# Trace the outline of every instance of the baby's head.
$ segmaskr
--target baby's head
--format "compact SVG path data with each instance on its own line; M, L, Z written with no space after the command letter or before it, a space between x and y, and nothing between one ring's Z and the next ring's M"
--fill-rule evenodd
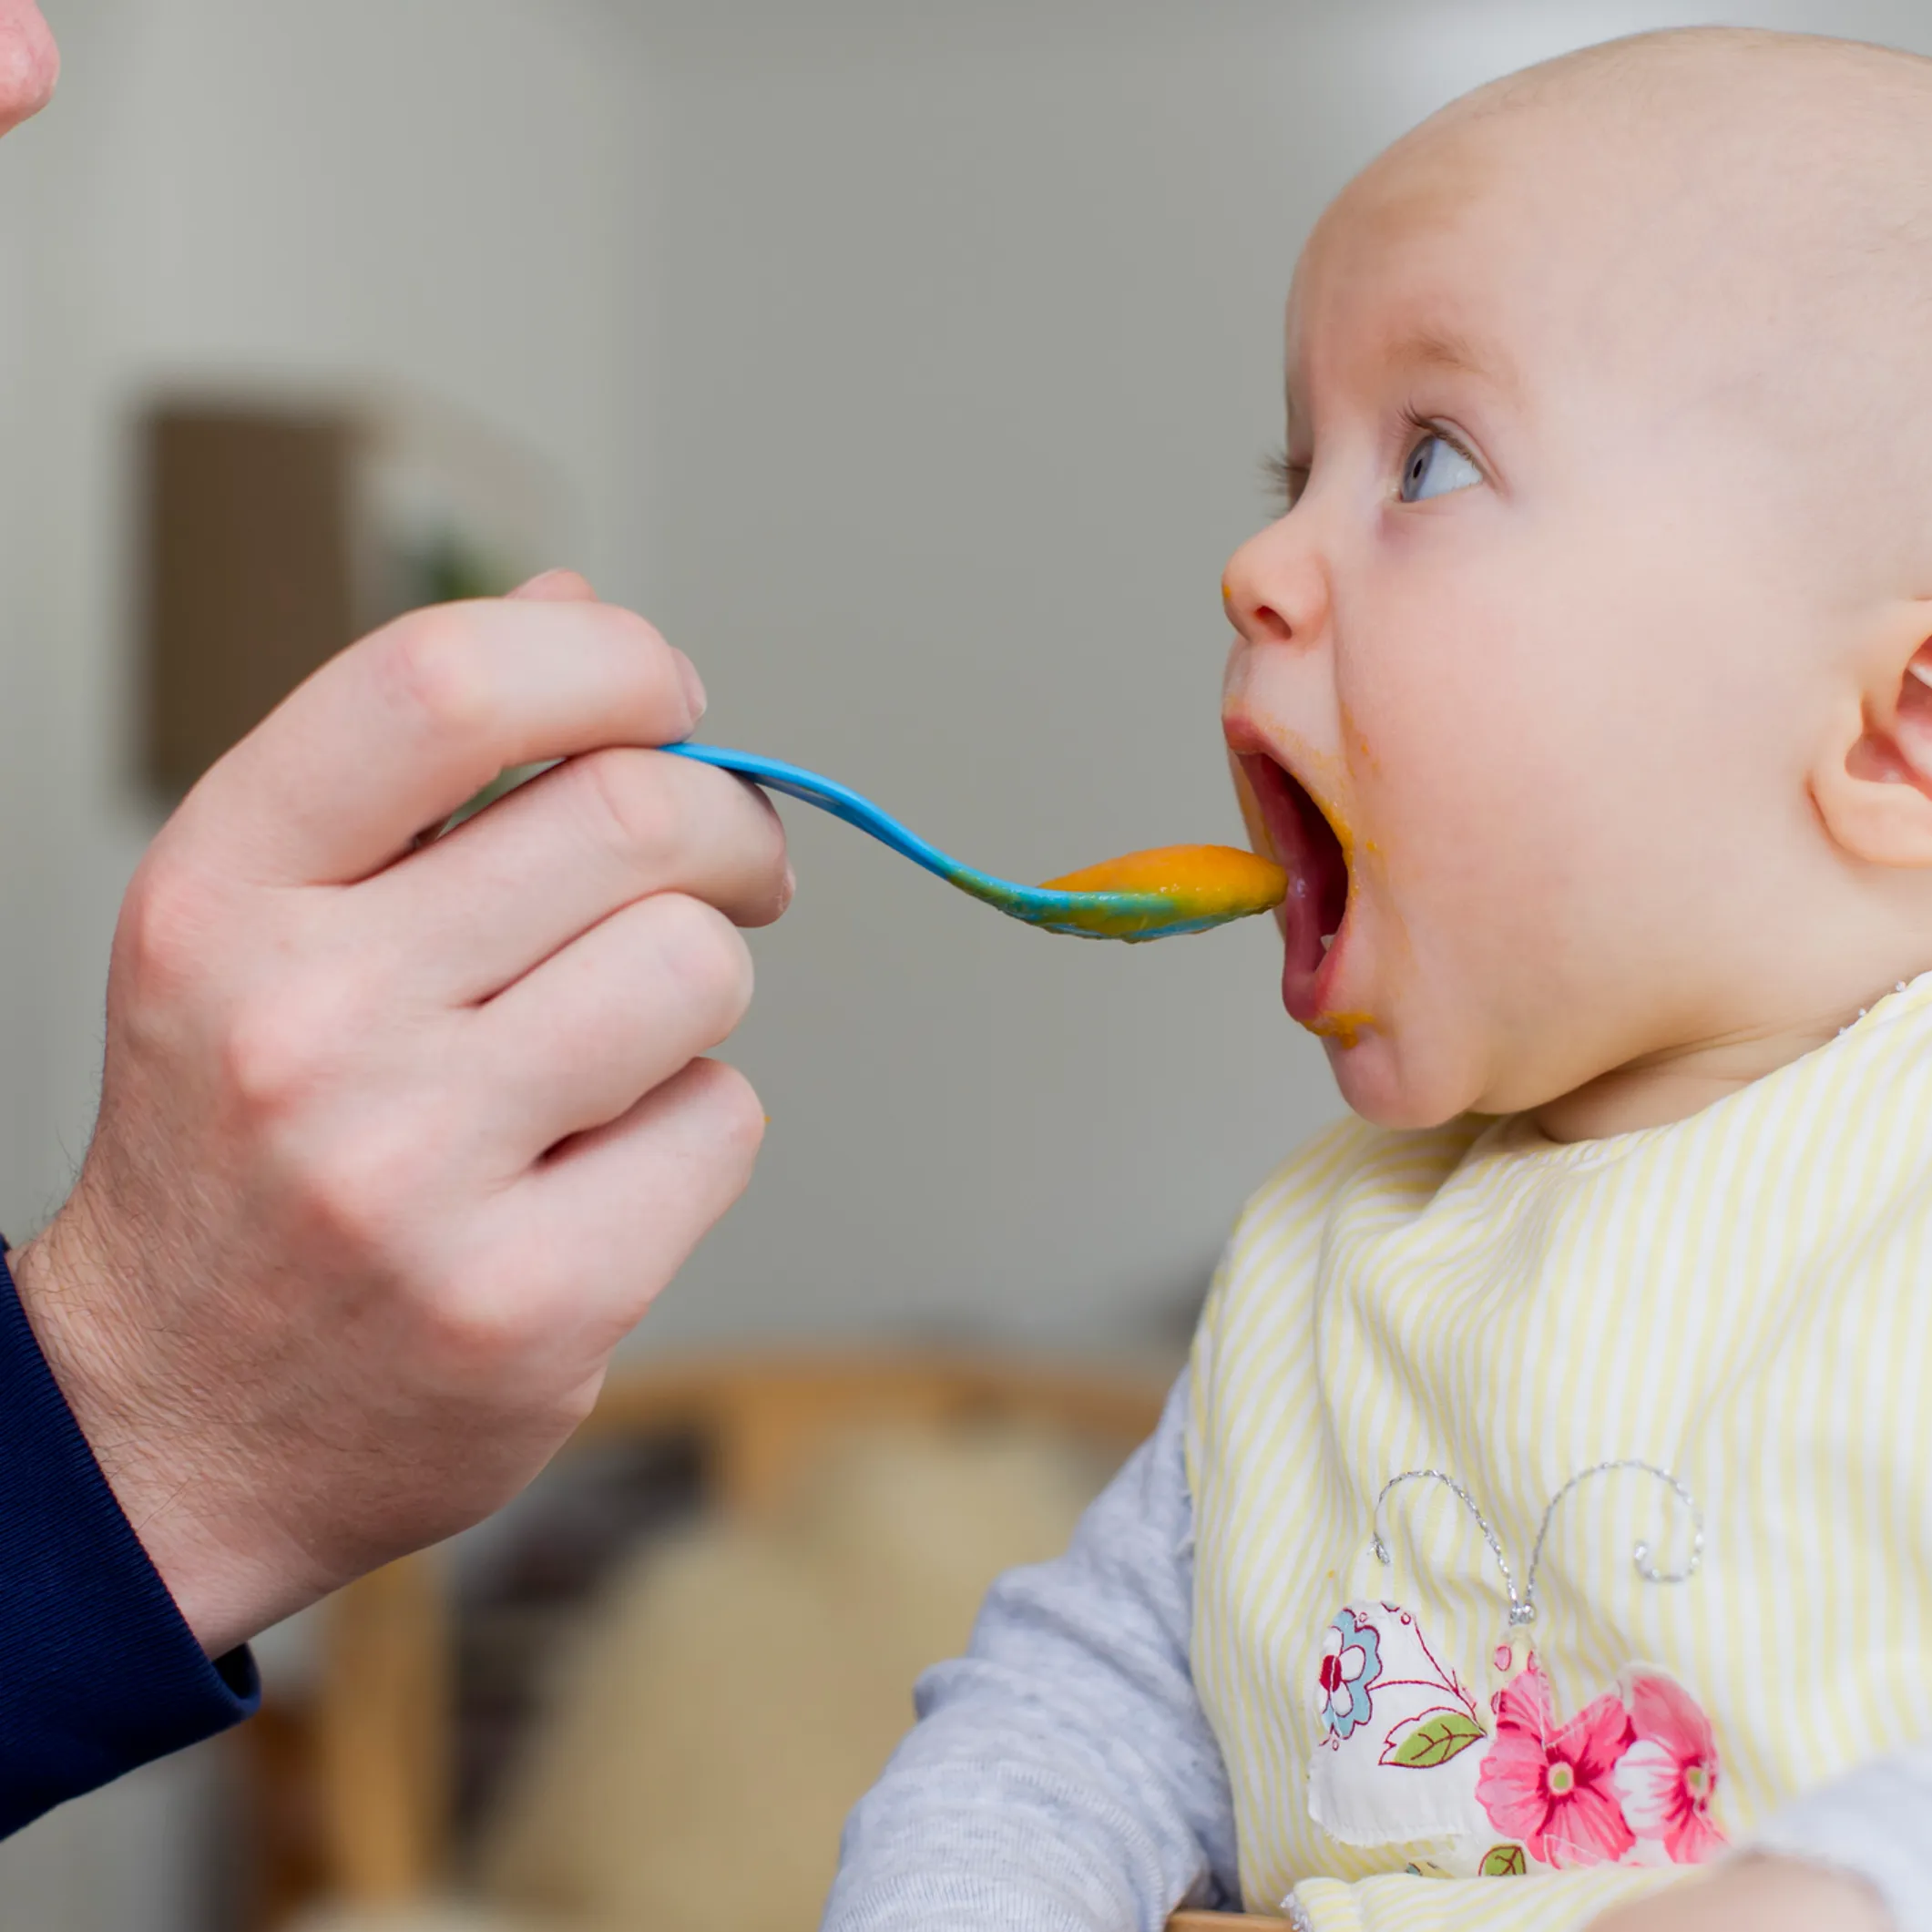
M1288 1009L1324 1037L1347 1099L1387 1125L1529 1108L1561 1139L1678 1117L1824 1040L1879 994L1932 964L1932 62L1845 42L1697 29L1620 42L1537 67L1458 101L1384 154L1324 214L1299 262L1287 315L1287 514L1236 553L1224 590L1235 627L1224 713L1251 828L1299 880L1284 915Z

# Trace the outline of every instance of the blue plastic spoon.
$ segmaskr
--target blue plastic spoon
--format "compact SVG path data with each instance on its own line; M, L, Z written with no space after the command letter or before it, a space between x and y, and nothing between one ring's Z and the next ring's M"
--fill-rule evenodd
M1281 867L1249 852L1221 846L1180 846L1134 854L1033 887L998 879L954 860L848 787L809 771L756 754L690 741L662 747L670 753L736 772L772 791L811 803L863 831L963 892L1023 922L1054 932L1135 942L1199 932L1272 908L1285 897L1288 879Z

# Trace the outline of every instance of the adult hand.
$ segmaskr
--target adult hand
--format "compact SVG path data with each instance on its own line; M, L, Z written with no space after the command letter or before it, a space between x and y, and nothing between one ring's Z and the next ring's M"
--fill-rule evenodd
M445 606L407 616L334 659L205 777L158 837L128 889L112 951L101 1114L74 1195L15 1263L29 1321L120 1502L199 1639L215 1654L374 1565L476 1521L527 1482L589 1407L615 1345L746 1182L763 1125L742 1077L702 1056L745 1011L752 969L736 929L776 918L791 893L779 823L760 793L720 772L643 749L685 736L703 708L695 671L636 615L596 602L579 578L553 572L510 599ZM564 762L433 843L419 839L505 767L560 757Z
M1777 1857L1751 1856L1718 1867L1708 1876L1665 1888L1594 1919L1586 1932L1813 1932L1826 1927L1833 1932L1889 1932L1892 1921L1876 1894L1863 1884L1821 1866Z

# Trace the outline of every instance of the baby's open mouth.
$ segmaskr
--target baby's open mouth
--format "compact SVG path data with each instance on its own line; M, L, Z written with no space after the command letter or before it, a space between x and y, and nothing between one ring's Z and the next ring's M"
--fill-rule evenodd
M1307 1026L1320 1017L1347 907L1350 874L1344 847L1312 793L1267 754L1242 752L1240 762L1262 814L1275 858L1289 874L1289 891L1279 914L1284 935L1283 1002L1291 1017Z

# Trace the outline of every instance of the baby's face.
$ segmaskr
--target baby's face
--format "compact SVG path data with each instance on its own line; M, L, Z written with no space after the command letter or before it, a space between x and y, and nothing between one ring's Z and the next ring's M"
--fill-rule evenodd
M1818 858L1804 781L1820 654L1800 647L1820 608L1818 582L1776 475L1721 395L1729 322L1657 270L1673 187L1613 173L1547 127L1503 123L1404 143L1330 210L1301 260L1287 314L1287 512L1231 560L1224 594L1238 635L1227 670L1224 726L1252 833L1298 881L1283 915L1287 1009L1325 1039L1344 1097L1367 1117L1395 1126L1543 1105L1610 1072L1757 1024L1753 988L1734 970L1798 917L1791 874Z

